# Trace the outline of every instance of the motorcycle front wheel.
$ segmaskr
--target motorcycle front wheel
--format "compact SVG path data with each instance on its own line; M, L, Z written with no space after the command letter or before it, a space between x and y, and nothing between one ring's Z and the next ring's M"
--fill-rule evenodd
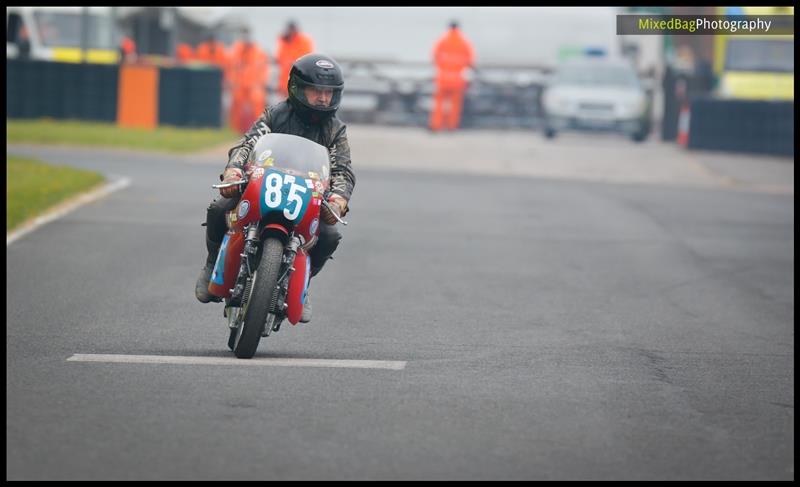
M273 238L267 238L263 244L263 250L257 270L254 274L251 293L246 305L246 308L242 322L235 331L236 334L232 348L237 358L252 358L256 351L261 337L261 333L271 306L276 288L283 257L284 245L280 240Z

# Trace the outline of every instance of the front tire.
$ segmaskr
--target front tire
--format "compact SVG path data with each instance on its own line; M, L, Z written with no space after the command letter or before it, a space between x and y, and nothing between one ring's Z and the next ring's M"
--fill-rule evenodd
M233 351L238 358L251 358L256 352L276 288L283 257L284 245L280 240L273 238L268 238L264 241L262 255L257 270L253 277L254 281L243 319L239 327L234 331L237 336L230 336L233 341Z

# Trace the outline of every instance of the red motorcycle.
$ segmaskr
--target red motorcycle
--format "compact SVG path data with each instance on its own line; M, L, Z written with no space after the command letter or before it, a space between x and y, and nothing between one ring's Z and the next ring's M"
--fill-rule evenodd
M260 137L245 166L245 180L211 186L215 188L238 186L245 188L237 206L226 214L228 230L223 239L209 285L209 292L225 301L224 315L227 319L230 330L228 345L238 358L252 358L261 338L278 331L284 319L295 325L301 317L310 276L310 250L318 240L321 205L328 205L324 198L330 184L330 168L327 148L312 141L295 135L271 133ZM338 216L335 210L329 207L338 220L346 225Z

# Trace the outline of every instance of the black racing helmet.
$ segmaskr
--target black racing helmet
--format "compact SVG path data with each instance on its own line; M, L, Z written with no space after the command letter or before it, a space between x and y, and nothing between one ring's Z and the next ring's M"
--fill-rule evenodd
M302 56L294 62L290 71L288 82L288 99L303 118L312 121L318 121L332 116L340 106L344 82L341 68L333 59L326 55L313 53ZM326 106L316 105L313 100L308 100L305 93L306 88L313 88L331 90L331 96L330 103Z

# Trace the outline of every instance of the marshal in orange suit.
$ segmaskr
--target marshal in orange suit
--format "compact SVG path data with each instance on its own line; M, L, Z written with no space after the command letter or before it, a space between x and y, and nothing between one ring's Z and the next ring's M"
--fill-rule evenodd
M194 59L198 61L218 66L222 71L224 83L227 87L230 83L231 73L229 56L223 43L217 40L215 35L211 32L206 41L199 44L196 49Z
M299 58L314 51L314 41L310 36L300 31L297 25L294 21L289 21L285 32L279 37L275 54L279 67L279 73L277 83L277 91L283 97L288 97L288 79L291 68L294 62Z
M230 60L231 70L232 102L230 113L230 125L241 134L245 133L253 124L267 105L267 84L269 69L269 55L261 49L258 44L252 41L249 29L243 29L242 34L242 39L234 44L231 50Z
M434 131L445 129L454 130L459 127L464 96L467 88L467 83L463 73L466 68L474 66L474 52L471 44L462 33L457 22L453 21L450 25L450 29L436 41L433 51L433 59L437 69L435 81L435 87L433 107L430 120L430 128Z

